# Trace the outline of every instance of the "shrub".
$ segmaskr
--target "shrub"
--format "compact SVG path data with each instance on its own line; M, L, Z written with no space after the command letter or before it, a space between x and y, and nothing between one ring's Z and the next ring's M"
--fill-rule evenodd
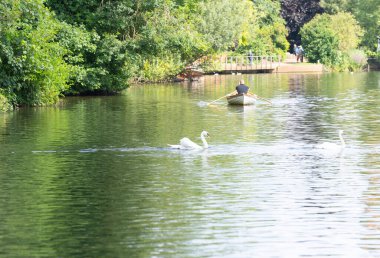
M368 58L363 50L352 50L348 52L351 62L350 63L350 70L355 71L363 69L367 64L367 62Z
M310 62L317 62L318 60L322 63L327 65L331 65L338 55L337 51L339 46L338 38L334 34L333 30L329 26L330 19L325 15L318 15L308 23L304 25L300 32L302 39L302 45L305 50L305 54Z
M33 0L17 1L5 0L0 3L0 12L6 17L11 19L0 19L0 88L4 89L9 102L13 105L45 105L57 102L60 95L68 86L67 82L69 74L69 66L65 63L63 58L66 53L66 49L54 41L55 36L59 27L59 23L49 11L44 6L42 0Z
M353 49L356 48L360 40L362 33L361 28L360 28L352 15L347 13L337 13L339 14L332 15L324 14L315 16L311 21L304 25L300 32L302 39L302 43L305 50L305 55L311 62L315 62L319 61L331 69L336 71L357 70L362 62L358 52L353 52Z
M142 62L142 70L140 71L140 75L137 80L141 82L147 81L152 82L156 82L165 81L173 77L181 71L184 65L180 61L180 57L172 56L169 53L168 55L160 58L156 57L153 59L144 59Z
M5 96L0 93L0 111L3 112L7 111L12 109L12 104L11 106L8 100Z

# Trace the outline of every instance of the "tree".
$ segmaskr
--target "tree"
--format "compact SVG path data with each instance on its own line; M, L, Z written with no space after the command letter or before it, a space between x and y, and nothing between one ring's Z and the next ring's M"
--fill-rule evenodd
M58 30L59 30L60 24L43 4L43 0L4 0L0 2L0 13L4 14L0 22L0 93L7 97L12 105L16 106L21 105L43 105L55 103L62 92L69 87L67 83L70 69L69 65L65 63L63 58L66 53L66 49L60 45L54 40Z
M275 54L284 55L289 47L286 37L288 33L285 26L285 22L280 13L281 7L279 1L275 0L253 0L253 9L254 7L253 17L249 25L249 29L250 37L248 37L248 43L246 47L242 46L243 51L252 50L258 54Z
M352 14L358 22L361 27L365 28L362 40L360 46L370 51L376 51L377 44L377 40L376 36L380 34L379 30L380 24L380 1L376 0L322 0L321 5L328 14L335 14L339 12L348 12Z
M285 19L287 28L289 32L288 41L292 44L296 43L301 45L301 40L299 32L303 25L310 21L315 15L323 13L323 10L319 4L319 0L305 0L301 1L297 0L280 0L281 4L281 16Z
M310 62L315 62L320 61L324 64L328 65L332 65L333 61L337 56L337 52L339 48L339 43L338 39L330 25L331 20L329 15L324 14L315 16L311 21L305 24L302 28L300 32L303 41L304 49L306 49L307 55L306 55Z
M359 24L363 28L365 28L364 34L360 45L371 51L376 51L377 45L377 39L376 37L380 35L380 1L376 0L349 0L348 7L348 11L352 13Z
M46 0L46 4L55 11L59 19L71 24L82 24L89 30L95 30L99 35L108 34L112 34L117 35L119 40L122 40L128 38L136 38L141 30L146 24L144 17L145 13L153 11L157 8L171 1L163 0L115 0L111 1L103 0Z
M325 13L330 14L336 14L340 12L345 12L349 9L347 9L349 0L321 0L320 5L324 10Z
M345 12L341 12L334 15L330 16L331 21L330 25L334 33L337 37L339 42L339 50L348 52L346 51L352 50L357 48L363 35L363 31L356 20L352 14Z
M312 19L309 23L305 24L301 30L300 34L301 34L304 47L306 50L306 55L311 62L321 61L324 64L332 68L337 70L356 69L356 65L350 57L349 52L355 49L360 41L361 29L352 15L348 13L338 13L334 15L324 14L318 15ZM357 65L362 65L361 63Z
M55 11L60 19L75 27L82 26L81 32L71 29L74 37L70 36L70 30L66 30L65 35L67 36L66 40L77 41L81 41L79 49L74 44L70 44L72 53L78 57L80 56L80 60L74 61L76 68L72 74L71 79L72 87L66 93L75 94L104 93L114 93L127 88L133 72L136 68L131 56L127 51L128 43L135 37L137 37L137 30L140 30L145 24L143 17L145 11L154 9L156 1L137 1L127 0L107 1L87 0L89 1L77 0L47 0L46 4ZM82 39L74 38L78 33L83 35ZM67 61L72 63L73 59Z
M220 0L212 1L208 0L200 4L200 12L198 26L199 31L210 45L211 49L215 51L221 51L236 47L239 40L243 33L243 29L246 22L252 19L253 9L252 2L247 0Z

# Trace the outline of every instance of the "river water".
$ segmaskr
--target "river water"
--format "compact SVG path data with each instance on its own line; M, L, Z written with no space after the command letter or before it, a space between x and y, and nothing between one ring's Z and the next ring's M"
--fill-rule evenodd
M23 109L0 115L0 257L343 257L380 257L380 72L365 73L309 74L272 74L207 76L196 82L134 86L125 91L122 95L105 97L78 97L66 98L56 107ZM235 107L226 105L225 98L210 105L206 104L231 92L242 76L252 91L274 103L260 102L255 106ZM212 137L206 138L211 148L201 151L171 150L166 144L178 144L180 139L185 136L200 144L200 132L206 129ZM343 129L346 148L339 153L316 148L323 141L339 143L338 129Z

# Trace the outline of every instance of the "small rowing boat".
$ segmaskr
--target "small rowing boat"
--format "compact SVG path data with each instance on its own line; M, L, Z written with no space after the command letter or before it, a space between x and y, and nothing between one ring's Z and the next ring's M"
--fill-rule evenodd
M247 94L234 94L236 95L227 96L227 98L228 104L233 105L252 105L256 103L256 99L253 95Z

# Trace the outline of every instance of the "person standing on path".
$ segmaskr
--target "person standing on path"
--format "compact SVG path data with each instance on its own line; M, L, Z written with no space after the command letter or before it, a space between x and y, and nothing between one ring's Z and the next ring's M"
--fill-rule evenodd
M297 58L298 47L295 43L293 49L294 52L294 54Z
M250 66L251 64L252 66L253 60L253 55L251 50L249 50L248 57Z
M300 62L303 62L303 59L304 51L301 45L300 45L298 49L298 53L297 60L297 62L299 58Z

